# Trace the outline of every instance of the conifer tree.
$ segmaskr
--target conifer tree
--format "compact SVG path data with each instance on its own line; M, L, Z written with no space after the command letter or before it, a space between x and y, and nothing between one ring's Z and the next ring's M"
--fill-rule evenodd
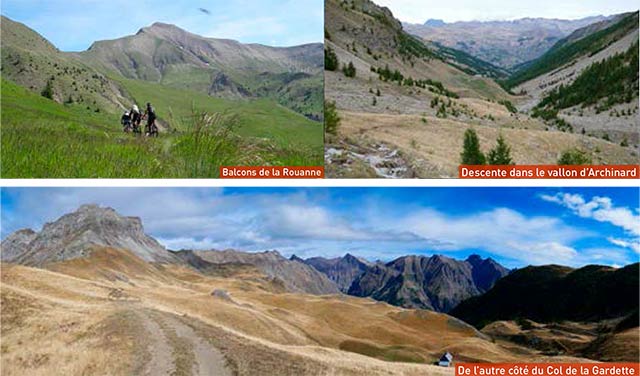
M491 150L488 155L488 164L493 165L512 165L514 164L513 160L511 156L511 148L506 142L501 133L498 138L496 147Z
M464 137L463 151L461 154L462 164L467 165L482 165L486 164L486 159L484 155L480 149L480 143L477 134L474 129L470 128L465 132Z

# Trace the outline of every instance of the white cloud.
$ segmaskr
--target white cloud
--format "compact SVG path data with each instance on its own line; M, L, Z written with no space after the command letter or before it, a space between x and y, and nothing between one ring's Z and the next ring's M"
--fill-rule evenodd
M546 201L559 204L573 211L573 213L583 218L589 218L601 222L605 222L621 228L633 235L640 236L640 215L634 214L631 209L624 207L615 207L611 199L607 197L593 197L590 201L586 201L580 194L557 193L556 195L542 195L541 198Z
M419 211L399 222L398 226L406 227L410 231L425 238L436 239L447 245L442 250L484 249L499 256L532 264L567 263L578 253L567 245L580 238L586 236L587 232L570 227L558 219L550 217L529 217L510 209L502 208L465 216L450 216L434 210L428 209Z
M612 237L608 237L607 240L611 243L617 246L624 248L628 248L639 254L640 254L640 239L637 239L639 238L627 240L614 238Z

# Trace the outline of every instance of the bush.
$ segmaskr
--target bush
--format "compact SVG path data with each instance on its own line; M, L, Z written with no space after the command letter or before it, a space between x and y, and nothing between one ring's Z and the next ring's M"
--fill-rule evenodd
M514 114L518 112L517 108L513 105L513 103L508 100L500 100L499 103L505 106L509 112L514 113Z
M558 161L558 165L579 165L592 164L592 159L590 155L586 152L576 148L572 148L564 151Z
M49 99L53 99L54 94L52 84L52 79L51 79L49 80L48 80L46 85L42 92L41 93L42 96Z
M325 133L336 135L338 130L339 126L341 120L337 112L336 106L334 102L325 101L324 107L325 125Z
M353 78L356 76L356 69L353 63L351 62L349 62L349 64L343 67L343 72L346 77Z
M338 57L337 56L334 50L330 47L326 48L325 47L324 62L325 70L334 71L338 69L339 63Z
M486 158L480 149L480 143L477 134L474 129L470 128L465 132L464 137L463 151L461 154L462 165L482 165L486 164Z

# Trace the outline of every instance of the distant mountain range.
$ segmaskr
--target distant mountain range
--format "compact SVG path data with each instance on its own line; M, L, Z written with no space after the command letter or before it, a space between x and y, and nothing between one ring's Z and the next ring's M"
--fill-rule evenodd
M555 266L528 267L511 272L493 259L472 255L463 261L439 255L429 256L404 256L387 263L367 261L349 254L331 259L316 257L303 259L293 255L289 260L276 251L251 253L232 250L220 251L169 251L152 237L145 233L140 218L122 216L113 209L92 205L83 205L79 209L43 226L39 232L29 229L16 231L2 240L0 258L4 262L46 268L70 261L89 258L94 250L106 248L126 250L143 263L184 266L206 275L224 276L227 270L235 270L235 275L245 268L256 270L266 276L274 287L282 292L293 292L320 295L343 293L358 297L368 297L397 306L447 312L478 327L497 320L511 320L523 317L543 322L560 319L573 320L598 320L625 315L637 308L638 263L619 269L600 266L589 266L575 270L567 267Z
M371 263L348 254L343 257L331 259L317 257L303 260L294 256L292 259L298 260L314 267L328 276L332 280L337 283L342 291L351 295L371 298L407 308L420 308L434 310L440 312L447 312L467 298L481 294L490 289L497 280L508 274L508 270L490 258L484 259L476 255L469 256L465 262L439 255L429 257L423 256L404 256L385 264L381 262Z
M536 59L547 51L557 42L577 29L608 19L602 15L574 20L568 20L537 18L526 18L509 21L464 21L449 23L439 20L430 19L423 24L404 24L405 29L409 32L429 41L437 42L445 46L457 49L500 67L510 69L522 63Z

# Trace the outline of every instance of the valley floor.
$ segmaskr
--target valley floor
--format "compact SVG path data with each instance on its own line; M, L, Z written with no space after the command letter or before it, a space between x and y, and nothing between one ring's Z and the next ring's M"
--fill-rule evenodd
M578 148L592 154L595 164L636 164L637 158L632 150L597 138L550 130L466 123L455 119L443 119L431 116L365 113L344 110L339 112L342 120L338 135L328 137L325 152L325 160L328 175L334 177L385 177L456 178L462 150L464 133L470 125L477 131L484 153L494 146L496 138L501 134L511 147L512 155L516 164L556 164L561 152L570 148Z

